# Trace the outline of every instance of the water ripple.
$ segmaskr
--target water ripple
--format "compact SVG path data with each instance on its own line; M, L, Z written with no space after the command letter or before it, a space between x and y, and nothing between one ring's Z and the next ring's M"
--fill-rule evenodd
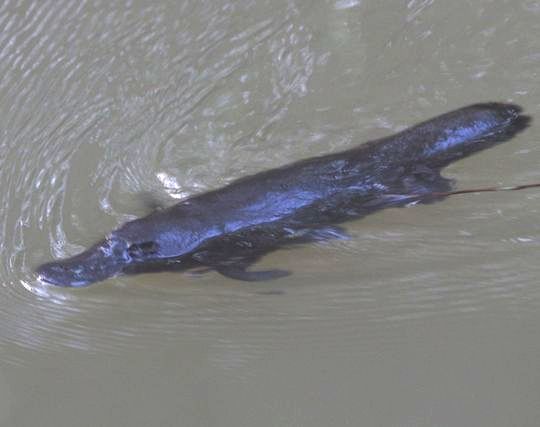
M145 348L196 340L213 343L212 363L232 370L251 358L302 342L355 346L380 339L381 329L438 315L463 316L501 303L517 314L538 308L540 294L533 286L539 273L534 255L540 241L540 229L536 225L539 197L516 195L482 196L469 203L464 196L433 205L389 210L347 226L353 238L276 252L261 263L293 270L292 278L256 285L231 282L213 273L201 277L166 274L118 278L86 289L74 290L45 286L37 281L32 268L45 260L75 254L123 222L148 212L139 194L148 191L165 204L188 195L224 185L235 178L299 158L348 147L374 127L386 133L411 123L412 114L425 117L438 101L442 110L449 101L445 89L432 89L424 74L427 59L400 69L405 43L421 46L437 33L429 16L439 3L431 1L411 1L396 10L395 25L378 25L399 29L385 36L389 44L373 52L363 47L379 14L361 15L374 8L366 2L344 1L323 2L320 10L304 2L285 1L204 2L25 1L6 0L0 3L0 179L4 187L0 195L0 314L0 346L55 352L67 347L86 352L119 352L125 348ZM498 33L481 33L475 58L458 72L452 49L426 49L447 81L455 86L461 75L476 76L480 85L497 65L487 48ZM516 181L535 180L521 170L535 170L534 143L506 151ZM536 54L528 53L519 62L519 89L527 91L536 85ZM377 86L390 88L397 79L406 82L389 97L379 96ZM365 76L375 76L380 85L364 84ZM413 108L402 100L402 95L417 101ZM356 69L344 65L357 56ZM325 20L312 20L322 9Z

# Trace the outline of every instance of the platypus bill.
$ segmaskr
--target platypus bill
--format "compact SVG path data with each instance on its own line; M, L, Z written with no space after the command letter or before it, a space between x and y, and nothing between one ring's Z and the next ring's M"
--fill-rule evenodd
M451 190L451 182L440 175L440 170L450 163L510 138L527 127L530 121L519 106L502 103L485 103L467 106L423 122L397 134L363 144L350 150L304 160L237 180L223 188L190 197L170 207L125 224L85 251L73 257L43 264L35 270L41 280L54 285L80 287L122 274L169 270L183 271L194 268L212 269L230 278L250 281L270 279L290 274L283 270L253 271L247 269L262 256L275 249L293 244L338 237L345 233L336 224L364 216L379 209L440 200Z

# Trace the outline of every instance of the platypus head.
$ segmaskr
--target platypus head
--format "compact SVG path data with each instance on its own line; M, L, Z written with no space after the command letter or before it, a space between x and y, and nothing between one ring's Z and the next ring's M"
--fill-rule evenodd
M59 286L82 287L117 275L139 263L148 262L159 257L156 244L152 241L132 243L114 234L79 254L72 257L44 264L36 269L39 279L47 283Z
M121 273L126 264L130 263L129 254L129 246L124 240L113 237L110 237L98 243L81 253L73 257L47 263L42 265L36 269L39 279L47 283L59 286L82 287L98 281L104 280Z
M183 227L175 228L175 223L169 219L174 216L169 212L152 214L147 217L138 219L127 223L111 233L108 237L81 253L72 257L44 264L36 269L39 279L47 283L59 286L82 287L124 273L131 274L147 270L166 269L170 267L179 267L179 258L188 253L198 242L200 236L190 232L190 223L184 224L188 231L183 231Z

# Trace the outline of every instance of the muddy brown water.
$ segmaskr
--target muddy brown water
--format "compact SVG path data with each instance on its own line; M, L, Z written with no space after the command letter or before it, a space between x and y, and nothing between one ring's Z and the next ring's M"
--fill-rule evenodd
M540 182L540 3L534 0L441 2L432 0L222 1L6 1L0 3L0 258L0 426L424 426L537 426L540 418L540 190L454 196L438 204L386 210L346 225L354 239L273 252L259 266L291 269L293 276L258 284L231 281L218 275L158 274L116 278L84 289L62 289L39 284L31 270L42 261L75 254L121 223L147 213L145 192L167 204L188 195L225 185L233 179L294 160L344 149L469 103L494 100L520 103L537 121L514 140L452 165L444 174L457 180L458 188Z

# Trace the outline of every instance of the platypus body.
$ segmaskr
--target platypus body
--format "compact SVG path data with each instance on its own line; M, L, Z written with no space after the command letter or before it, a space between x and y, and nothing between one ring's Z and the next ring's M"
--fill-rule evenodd
M213 269L228 277L241 280L264 280L288 275L285 270L249 271L248 267L269 251L293 244L337 237L343 234L337 224L360 217L386 207L435 201L441 198L438 194L450 191L452 182L440 175L440 170L450 163L510 138L528 126L530 120L517 105L499 103L486 103L467 106L423 122L397 134L363 144L355 148L334 154L311 158L240 179L223 188L190 197L169 208L158 210L147 216L127 223L111 233L102 241L76 256L42 265L37 270L40 280L62 286L84 286L121 274L197 268Z

